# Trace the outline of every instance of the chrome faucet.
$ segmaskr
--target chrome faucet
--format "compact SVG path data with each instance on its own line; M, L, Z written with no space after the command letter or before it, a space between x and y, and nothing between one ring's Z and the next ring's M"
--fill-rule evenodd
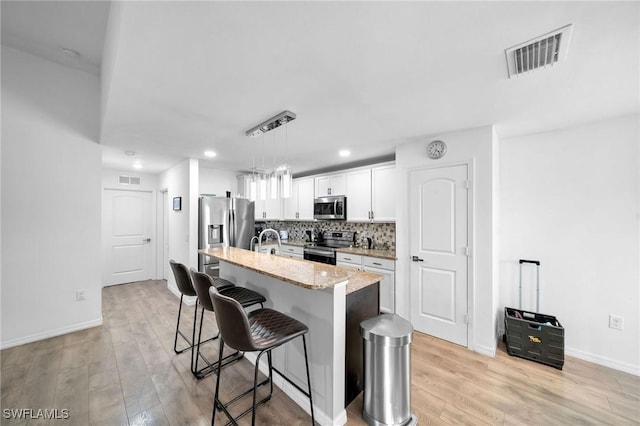
M261 245L262 237L266 232L270 232L275 234L277 239L279 251L281 254L281 240L279 234L276 230L271 228L266 228L268 229L265 229L259 234L258 239L258 251L261 252Z
M258 238L257 236L253 236L250 241L250 250L253 251L255 250L255 242L258 242Z

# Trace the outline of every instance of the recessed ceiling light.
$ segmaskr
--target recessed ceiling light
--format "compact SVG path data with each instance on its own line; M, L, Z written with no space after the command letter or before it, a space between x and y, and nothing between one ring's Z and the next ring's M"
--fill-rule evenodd
M217 154L213 151L205 151L204 154L206 157L211 158L216 157Z
M133 168L136 169L142 169L142 167L143 167L141 163L137 162L133 164Z
M339 151L339 155L342 157L347 157L351 155L351 152L348 150L344 149Z

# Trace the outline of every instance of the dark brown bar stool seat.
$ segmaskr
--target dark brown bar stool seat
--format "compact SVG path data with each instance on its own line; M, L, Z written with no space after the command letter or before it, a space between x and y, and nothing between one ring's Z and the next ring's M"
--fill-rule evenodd
M222 410L229 419L229 424L237 424L236 421L250 412L252 413L252 425L255 425L256 408L270 399L273 393L273 386L272 375L274 369L286 380L309 398L311 410L312 425L315 421L311 391L309 368L305 336L309 327L294 318L272 309L265 308L246 313L238 302L212 287L208 291L215 309L217 321L221 336L220 340L219 355L221 358L225 344L238 351L249 352L259 352L255 363L253 387L223 404L219 398L221 370L218 373L212 415L212 426L215 421L216 409ZM308 385L308 391L303 390L272 365L272 350L296 338L302 336ZM239 400L253 391L253 405L235 418L229 413L227 407ZM259 362L261 357L266 351L269 368L269 377L260 383L258 381ZM269 383L270 391L268 396L257 403L256 398L257 387Z
M231 363L240 359L243 355L238 351L226 357L219 357L217 361L212 363L200 352L201 339L204 315L205 310L213 312L214 308L209 293L209 288L212 287L222 294L235 300L243 307L246 308L258 304L262 307L266 299L263 295L247 288L236 286L228 280L212 277L207 274L191 269L191 274L194 288L201 306L200 325L197 342L192 350L191 372L199 379L203 378L210 374ZM207 364L201 369L197 369L200 357ZM207 341L213 340L219 338L219 332L217 335Z
M183 334L179 327L180 327L181 312L184 296L197 296L188 270L186 266L171 259L169 263L176 281L177 287L181 294L174 342L174 351L177 355L187 350L193 348L195 337L197 313L197 300L195 304L194 320L191 340ZM188 343L188 346L182 349L177 349L178 334Z

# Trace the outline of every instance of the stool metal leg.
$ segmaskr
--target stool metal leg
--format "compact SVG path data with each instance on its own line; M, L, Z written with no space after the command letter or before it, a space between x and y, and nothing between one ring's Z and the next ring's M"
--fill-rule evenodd
M310 378L310 374L308 361L306 341L305 335L302 335L304 351L307 377L308 385L308 394L310 405L312 421L312 425L315 425L314 411L312 399L312 394Z
M221 371L220 369L216 369L217 375L216 390L214 398L212 424L214 424L216 410L218 409L225 413L229 421L225 426L233 424L236 425L238 420L252 411L252 424L255 424L255 416L256 408L270 400L272 398L273 390L273 384L271 370L271 360L270 362L270 372L269 377L257 384L257 379L259 371L259 360L265 351L263 351L258 354L254 371L254 386L235 397L231 400L223 404L219 398L219 391ZM234 418L228 410L227 407L228 407L253 392L253 405ZM258 402L255 401L257 388L270 382L270 394ZM221 337L220 342L221 348L225 345ZM222 356L222 349L221 349L219 356ZM268 355L269 361L270 359L270 349Z
M195 305L194 322L192 333L192 339L190 342L188 339L179 329L180 323L183 300L184 295L181 294L178 314L176 327L176 331L174 341L174 351L176 354L180 354L192 348L194 344L195 339L195 335L197 314L197 300ZM190 345L182 349L177 349L178 334Z
M225 409L219 402L219 392L220 386L221 368L218 372L216 382L216 388L214 398L212 418L211 425L214 426L215 423L216 409L219 405L221 409ZM219 358L221 358L223 354L224 344L224 340L220 337L219 346Z
M200 351L200 345L207 342L215 340L219 338L219 333L212 337L204 341L201 341L204 313L205 309L202 307L200 318L200 324L197 343L196 345L192 346L191 363L191 372L197 379L201 379L212 373L215 373L218 369L230 364L243 358L244 355L238 351L223 358L218 357L218 361L211 363ZM201 357L206 364L202 369L198 370L198 364Z

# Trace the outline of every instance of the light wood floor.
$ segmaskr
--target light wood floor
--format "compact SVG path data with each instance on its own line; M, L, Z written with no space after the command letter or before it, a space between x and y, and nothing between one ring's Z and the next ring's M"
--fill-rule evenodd
M33 420L7 420L0 414L0 424L155 425L210 424L215 375L199 381L194 379L189 370L189 354L174 355L172 348L178 301L167 289L165 281L146 281L103 289L103 326L1 351L1 408L69 409L70 419L53 421ZM422 424L471 425L490 424L563 425L584 424L640 425L640 378L569 357L562 371L507 355L501 343L496 358L488 358L452 344L415 332L412 347L412 411ZM273 400L258 409L258 423L263 424L301 425L309 423L310 417L276 387ZM241 391L250 383L252 371L249 361L244 360L223 369L222 400ZM362 396L348 407L348 424L361 425ZM188 330L194 311L188 307L183 310L184 331ZM215 330L213 315L208 315L204 332L211 336ZM217 343L209 343L207 352L215 359ZM250 419L243 419L242 424L248 424Z

